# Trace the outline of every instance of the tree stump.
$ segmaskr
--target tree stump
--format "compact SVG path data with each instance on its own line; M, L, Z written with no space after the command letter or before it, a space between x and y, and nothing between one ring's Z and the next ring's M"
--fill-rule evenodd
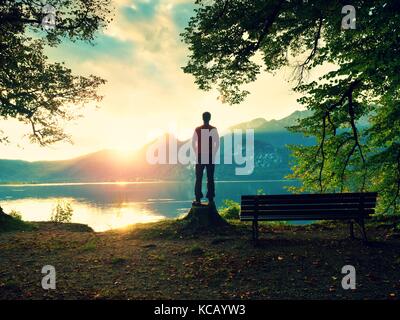
M195 230L196 231L200 231L204 230L205 231L227 226L228 224L219 214L214 202L210 204L193 205L189 212L183 219L186 223L186 228Z

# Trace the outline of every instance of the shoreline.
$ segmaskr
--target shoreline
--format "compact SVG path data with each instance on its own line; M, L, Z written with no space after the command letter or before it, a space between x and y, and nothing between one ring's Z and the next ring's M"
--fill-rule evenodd
M188 180L157 180L155 181L120 181L116 182L111 181L109 182L105 181L95 182L48 182L28 183L30 182L25 183L21 182L22 183L0 183L0 187L36 186L71 186L94 185L124 185L147 184L172 183L188 183ZM216 180L215 183L242 183L271 182L295 182L299 180L279 179L267 179L265 180Z

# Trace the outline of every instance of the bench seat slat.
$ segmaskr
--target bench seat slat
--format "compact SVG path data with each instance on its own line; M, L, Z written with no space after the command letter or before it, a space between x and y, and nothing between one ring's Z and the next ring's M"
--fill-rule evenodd
M256 219L259 221L297 221L318 220L345 220L356 219L360 217L359 215L332 215L328 216L324 215L320 215L316 214L317 215L296 215L288 216L284 215L266 216L261 215ZM252 221L254 220L254 216L243 216L239 218L242 221ZM368 219L368 216L365 216L364 219Z
M282 211L291 210L312 210L316 209L320 210L329 209L360 209L360 203L344 204L340 203L341 204L285 204L279 205L273 204L262 204L257 206L254 204L242 204L241 209L242 211L247 210L278 210ZM366 209L375 207L375 202L369 202L363 204L362 208Z
M357 209L322 209L324 210L318 209L311 209L299 210L295 209L291 210L262 210L264 209L256 211L254 210L244 210L240 212L244 215L257 214L267 214L271 215L278 214L283 214L287 215L296 214L308 214L306 213L315 214L317 213L322 214L328 214L334 212L338 213L339 214L349 213L360 214L362 213L367 214L373 214L374 210L375 209L366 209L362 211L361 211Z
M269 199L274 199L276 200L281 199L285 199L289 198L293 200L296 199L319 199L328 198L335 199L339 198L343 199L348 198L376 198L378 193L372 192L366 193L334 193L312 194L290 194L268 195L241 195L242 200L251 200L257 198L258 200Z
M351 204L360 203L361 199L359 198L336 198L338 199L326 198L312 199L308 198L302 199L293 199L289 198L281 199L266 198L257 200L258 204L322 204L326 203L327 204L340 203L347 204L345 203ZM376 198L364 198L362 202L369 203L376 203ZM251 200L247 199L240 202L244 205L251 204L255 204L255 199Z
M315 198L317 199L309 198L303 198L305 199L297 198L280 198L276 199L272 198L264 198L260 199L257 199L259 203L299 203L303 202L308 203L324 203L328 202L337 203L343 202L344 203L348 203L357 202L361 201L361 198ZM364 196L363 201L367 202L371 202L376 201L376 197L365 197ZM256 199L243 199L242 198L241 202L246 203L255 203Z

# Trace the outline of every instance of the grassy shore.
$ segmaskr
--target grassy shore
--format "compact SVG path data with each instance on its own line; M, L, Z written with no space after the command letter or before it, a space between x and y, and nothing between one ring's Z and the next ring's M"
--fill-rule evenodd
M169 220L162 222L132 226L121 230L96 233L86 226L75 224L59 224L47 222L29 223L30 227L11 232L0 232L0 299L252 299L397 299L400 295L400 234L397 230L398 223L388 220L367 224L368 235L372 242L366 247L358 240L349 240L347 225L340 223L325 223L301 226L261 224L261 244L255 248L250 241L251 231L250 225L236 222L214 233L191 233L184 229L181 221ZM43 290L41 286L41 270L44 265L54 265L57 273L57 290ZM357 289L346 291L341 288L342 267L349 264L355 266L357 273Z

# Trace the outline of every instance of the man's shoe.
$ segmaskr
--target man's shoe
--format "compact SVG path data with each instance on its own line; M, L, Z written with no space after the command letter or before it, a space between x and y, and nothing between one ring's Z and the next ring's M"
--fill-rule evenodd
M193 206L201 206L201 201L199 200L194 200L192 203Z

